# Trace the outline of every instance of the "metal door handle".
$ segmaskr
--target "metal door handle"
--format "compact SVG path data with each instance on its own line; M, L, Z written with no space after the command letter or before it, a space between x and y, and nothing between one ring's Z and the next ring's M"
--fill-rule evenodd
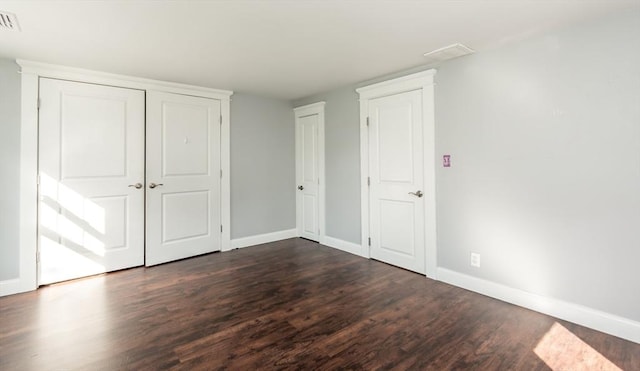
M149 186L149 188L153 189L157 187L158 186L163 186L163 184L161 183L158 184L154 183L150 183Z
M423 192L422 194L421 190L419 190L414 193L415 192L410 192L407 194L413 195L419 197L419 198L423 196Z
M297 188L300 190L304 190L304 187L301 185L300 184Z
M137 189L140 189L144 186L140 183L135 183L137 184L128 185L128 187L133 187Z

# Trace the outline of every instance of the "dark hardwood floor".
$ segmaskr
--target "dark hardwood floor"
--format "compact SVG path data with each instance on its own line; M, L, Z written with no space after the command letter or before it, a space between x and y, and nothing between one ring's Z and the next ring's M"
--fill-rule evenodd
M640 370L640 345L451 286L378 262L361 258L301 239L289 240L223 253L212 254L150 268L137 268L46 287L34 292L0 298L0 370L158 370L162 369L205 370L221 369L242 370L267 369L381 369L574 370L609 369Z

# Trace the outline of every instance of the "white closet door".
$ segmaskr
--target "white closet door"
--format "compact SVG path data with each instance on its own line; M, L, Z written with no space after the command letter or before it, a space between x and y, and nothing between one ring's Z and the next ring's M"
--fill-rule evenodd
M145 120L143 91L42 78L40 82L39 141L39 232L40 269L39 284L46 284L144 264L144 124Z
M420 273L425 273L425 248L424 185L424 169L422 111L422 91L413 91L380 98L369 101L369 112L370 126L369 130L370 170L370 211L371 257L394 265Z
M220 250L221 240L220 187L220 130L221 104L219 100L160 92L147 91L147 161L146 262L148 266Z

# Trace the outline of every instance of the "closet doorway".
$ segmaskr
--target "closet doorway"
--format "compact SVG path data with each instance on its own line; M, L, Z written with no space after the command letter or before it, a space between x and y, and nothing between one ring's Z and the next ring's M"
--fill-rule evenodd
M38 284L48 284L143 265L152 265L220 250L222 245L222 170L221 161L222 102L216 99L164 92L110 86L40 77L38 124Z

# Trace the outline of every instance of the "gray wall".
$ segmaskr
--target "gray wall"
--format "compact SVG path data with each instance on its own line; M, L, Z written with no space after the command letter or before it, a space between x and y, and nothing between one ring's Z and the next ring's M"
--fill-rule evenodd
M19 191L20 141L20 104L21 82L17 64L12 60L0 59L0 192L0 281L19 277Z
M232 96L231 111L231 239L295 228L295 159L294 116L291 104L285 101L245 94L237 93Z
M438 70L436 94L437 153L452 155L452 168L439 167L437 175L438 253L440 266L531 292L580 304L640 321L640 282L637 264L640 260L640 69L640 13L636 12L578 26L501 49L452 61ZM471 251L481 253L481 269L469 267Z
M360 232L360 167L359 128L359 109L358 96L353 87L345 88L295 101L294 106L300 106L325 100L325 173L326 197L325 204L326 234L331 237L359 244L361 239Z
M634 12L593 21L500 48L451 61L440 67L436 77L436 123L438 266L526 291L583 305L638 321L640 317L640 285L637 264L640 260L640 69L640 13ZM359 218L358 100L353 91L356 87L426 69L419 67L345 88L295 101L294 105L326 100L327 162L327 231L330 236L358 242ZM470 267L470 252L481 253L481 268ZM452 168L442 168L439 160L444 153L452 155ZM348 195L337 204L338 195Z

